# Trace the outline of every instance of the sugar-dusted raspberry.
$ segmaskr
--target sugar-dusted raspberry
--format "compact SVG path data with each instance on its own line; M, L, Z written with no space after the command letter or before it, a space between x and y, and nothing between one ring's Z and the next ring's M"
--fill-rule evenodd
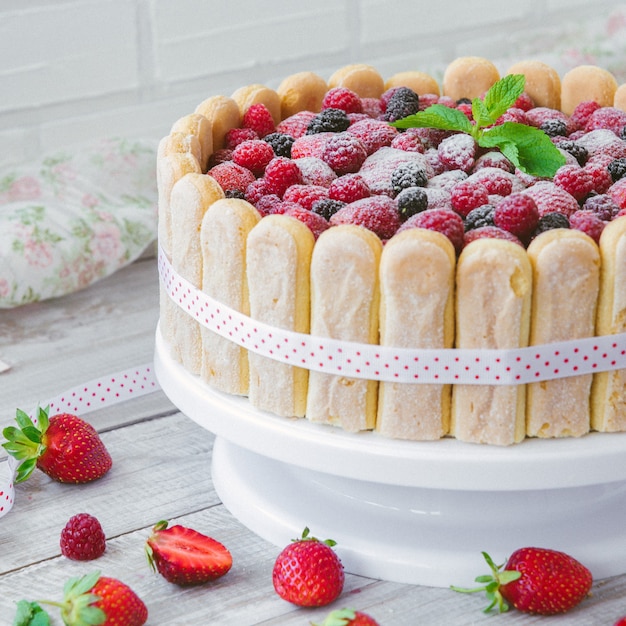
M237 164L248 169L257 177L263 173L267 165L275 156L273 149L269 144L262 140L258 139L245 141L237 145L233 151L232 156L232 160Z
M489 193L486 187L479 182L469 182L466 180L458 183L450 190L452 206L457 213L463 217L467 216L471 210L483 205L489 203Z
M566 123L567 135L576 130L576 126L566 114L558 110L545 107L536 107L526 112L526 120L529 125L539 128L548 120L561 120Z
M512 233L496 226L491 225L488 225L469 230L465 233L464 244L466 246L473 241L486 238L499 239L513 242L523 247L522 241Z
M329 90L323 98L321 108L326 109L332 108L342 110L348 113L362 113L363 111L362 103L360 97L353 91L344 87L336 87Z
M446 171L444 164L440 161L438 152L436 148L426 148L423 154L426 160L429 164L433 172L433 176L439 175Z
M456 108L457 104L457 102L450 96L444 95L440 95L437 100L437 104L448 107L449 108Z
M328 194L331 199L338 200L348 204L364 198L369 197L371 193L369 188L362 176L357 173L346 174L335 179L330 185L328 190Z
M416 214L404 222L398 231L402 231L412 228L423 228L436 231L446 235L453 245L457 253L460 253L464 244L464 226L462 218L456 212L446 209L434 209L432 208Z
M390 144L392 148L413 152L423 153L426 151L420 135L417 131L417 129L409 128L395 136Z
M555 174L554 179L554 183L566 191L571 195L579 202L583 201L586 196L593 190L593 180L588 171L577 165L564 165L559 168Z
M224 147L233 150L238 145L244 141L259 139L259 136L253 128L232 128L225 133L224 140Z
M458 103L456 108L460 111L465 114L467 118L471 121L473 120L472 108L471 103L460 102L462 103Z
M449 210L453 210L450 192L444 189L433 188L431 187L426 187L424 189L428 198L428 202L429 208L444 208Z
M607 192L618 206L622 209L626 208L626 178L622 178L613 184L607 191Z
M382 239L388 239L393 236L400 226L401 222L396 203L393 199L383 195L378 195L356 201L345 206L332 216L330 220L330 225L353 224L362 226L372 231Z
M581 209L591 211L597 214L600 219L607 222L612 220L616 217L620 210L620 208L609 194L603 193L605 194L597 194L589 196L585 201Z
M613 160L608 164L607 168L613 182L617 181L626 176L626 158L619 158Z
M306 134L307 129L310 122L316 115L316 113L309 111L300 111L281 121L275 131L292 136L296 139Z
M297 219L310 228L316 240L319 236L319 235L330 227L329 222L321 215L317 213L299 206L288 208L284 213L286 215Z
M407 87L396 87L386 103L385 110L382 117L385 121L392 122L419 112L419 95Z
M422 94L419 96L420 100L420 110L424 110L433 105L433 104L437 104L439 99L439 95L431 93L427 94Z
M465 172L469 172L475 164L476 146L474 139L470 135L463 133L457 133L443 139L438 146L438 155L440 160L447 169L459 169Z
M329 222L331 217L347 204L347 203L329 198L327 198L316 201L313 205L311 210L320 215Z
M206 172L215 179L220 185L224 191L236 189L245 192L249 184L255 180L254 174L249 170L231 161L216 165Z
M356 136L347 132L340 132L330 136L326 142L323 152L320 157L324 161L339 175L357 172L367 157L367 152L361 140Z
M332 132L337 133L345 131L349 127L351 122L344 111L337 109L324 109L311 120L307 128L306 133L308 135L320 133Z
M529 195L522 193L515 193L504 198L496 205L494 213L494 225L513 234L521 240L525 240L535 229L539 220L539 212L536 203Z
M418 213L428 209L428 195L423 187L416 186L403 189L395 198L400 215L403 220L407 219Z
M282 199L275 194L267 194L260 197L254 204L259 213L263 216L281 212Z
M470 175L467 180L481 183L487 190L489 194L494 194L502 196L506 196L513 192L513 181L515 177L509 173L497 167L484 167L479 169Z
M264 179L266 183L266 188L268 193L273 193L282 198L284 193L289 186L302 183L302 175L295 161L282 157L275 157L267 166L265 170Z
M399 135L398 130L384 121L371 119L368 118L352 124L347 130L347 132L353 134L361 141L365 148L368 155L372 154L384 146L390 146L395 138Z
M221 163L233 160L232 157L233 149L223 148L214 151L209 157L208 166L209 169Z
M540 181L529 187L522 192L531 196L537 205L540 217L549 213L556 212L562 213L568 217L581 208L572 195L551 181Z
M319 185L328 188L337 177L337 175L327 163L317 157L304 157L294 160L301 172L303 184Z
M584 129L590 117L600 106L596 101L590 100L592 101L584 101L579 103L574 109L571 115L571 119L579 129Z
M327 142L330 137L334 134L327 131L327 133L320 133L309 135L305 135L296 139L291 148L291 159L300 159L306 157L310 157L321 158Z
M585 131L588 132L598 129L604 129L611 130L618 138L622 129L626 124L626 112L616 107L601 107L592 113L585 126Z
M579 165L583 166L587 162L589 155L587 149L583 146L575 141L567 140L558 142L558 147L562 150L566 151L574 157Z
M245 194L245 200L252 204L256 205L257 202L262 196L267 194L266 185L265 181L262 177L253 181L246 187Z
M310 210L315 201L328 197L328 189L322 186L301 184L297 184L289 187L285 192L282 200L294 202L298 204L306 209Z
M377 119L381 116L383 112L383 108L380 99L371 97L361 98L362 108L362 112L373 119Z
M584 168L591 177L593 182L593 191L599 194L605 193L612 184L613 181L606 165L596 160L591 160L584 165Z
M360 121L373 119L371 117L364 113L348 113L347 115L350 122L350 126L351 126Z
M477 158L472 171L474 172L483 168L498 168L510 173L514 173L515 169L514 165L511 162L505 155L498 151L490 151L483 154Z
M580 210L571 216L570 219L571 228L584 232L588 235L597 243L598 243L603 230L606 224L595 212L586 210Z
M525 112L535 107L535 104L532 98L527 92L523 92L518 98L514 104L514 108L520 109Z
M546 231L559 228L570 228L570 222L568 217L562 213L558 212L548 212L541 216L535 229L531 235L531 239Z
M263 141L267 142L272 148L276 156L281 156L291 158L291 149L295 139L293 136L279 132L275 132L267 135L263 138Z
M428 182L426 170L423 164L416 161L408 161L398 165L391 174L391 184L393 193L398 194L404 189L411 187L424 187Z
M608 129L597 129L586 133L576 141L587 149L590 159L604 155L607 157L617 158L626 157L626 142L617 137L614 132Z
M250 106L244 113L241 126L244 128L250 128L256 131L259 137L262 138L271 133L275 132L275 124L272 116L266 105L262 103L257 103Z
M372 194L385 194L391 196L395 195L392 189L391 182L391 176L394 170L401 164L408 161L414 160L422 164L425 168L429 179L433 173L432 167L423 154L417 153L407 152L389 147L383 147L374 154L369 156L363 164L359 172L369 187Z
M561 119L553 118L549 118L542 122L539 128L550 137L555 137L559 136L566 137L568 134L568 126L565 120Z
M69 559L81 561L92 560L98 558L105 552L106 546L106 538L101 525L97 518L87 513L78 513L70 518L61 532L60 541L60 546L62 554Z
M524 124L527 124L526 112L521 109L512 107L504 113L496 120L495 125L500 125L506 122L512 122Z
M466 232L470 230L487 226L494 226L495 207L490 204L485 204L470 211L467 215L464 221L464 227Z

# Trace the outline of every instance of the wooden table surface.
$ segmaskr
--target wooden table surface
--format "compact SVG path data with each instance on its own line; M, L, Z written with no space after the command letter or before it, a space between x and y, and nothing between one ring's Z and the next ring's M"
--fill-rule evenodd
M447 589L399 584L347 574L344 593L332 606L313 610L300 609L281 600L272 589L271 570L280 549L259 538L235 519L221 503L212 485L211 470L213 435L179 412L161 391L86 415L99 431L114 460L113 468L103 479L87 485L60 485L38 471L26 482L17 486L14 509L0 521L0 625L11 625L18 599L60 599L65 579L98 569L129 584L148 605L150 626L221 624L239 626L258 624L305 625L322 620L331 608L349 606L369 612L382 625L420 625L525 624L612 625L626 610L626 575L595 582L592 595L570 614L549 618L533 617L513 611L502 615L483 615L483 597L459 594ZM0 359L11 367L0 375L0 427L12 424L16 407L28 410L81 383L152 361L158 312L158 281L155 258L145 258L80 292L58 299L0 312ZM150 571L142 548L153 524L161 519L182 523L217 538L231 549L234 561L232 570L222 579L204 586L182 589L170 584ZM90 563L73 562L60 555L59 533L71 515L85 511L99 517L108 539L105 555ZM52 608L53 624L62 623ZM6 454L0 448L0 463L5 464Z

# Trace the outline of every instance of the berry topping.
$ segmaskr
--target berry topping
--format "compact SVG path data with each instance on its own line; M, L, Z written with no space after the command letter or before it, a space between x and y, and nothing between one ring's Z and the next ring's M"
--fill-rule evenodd
M587 161L589 155L587 149L578 143L574 141L568 140L558 142L558 147L562 150L564 150L569 153L575 158L579 165L583 166Z
M312 232L316 240L322 232L328 229L330 226L326 218L319 213L298 206L287 209L284 214L293 217L306 225Z
M256 132L259 138L262 138L275 131L275 123L269 110L263 103L257 103L250 106L243 115L242 124L242 128L251 128Z
M237 145L233 151L232 156L233 162L249 170L256 176L261 176L267 165L275 156L273 149L269 144L262 140L258 139L254 140L247 140Z
M390 145L394 148L411 152L425 153L425 148L422 139L422 133L418 132L419 129L411 128L405 130L405 132L397 134L393 139Z
M622 178L610 187L607 192L611 197L616 204L622 209L626 209L626 178Z
M570 222L571 228L583 232L592 238L597 243L598 243L603 230L606 224L595 211L587 210L581 210L570 216Z
M333 132L337 133L345 131L350 125L350 121L346 113L339 109L324 109L311 120L307 127L306 134L310 135L320 133Z
M523 247L522 241L512 233L499 227L486 225L470 230L465 233L465 239L464 244L467 245L473 241L486 238L498 239L510 241Z
M367 158L363 164L359 172L367 184L373 194L386 194L390 196L394 196L391 183L391 177L394 170L401 164L408 161L414 160L423 165L429 178L433 175L433 170L425 155L418 153L403 151L388 147L383 147L375 153Z
M283 157L275 157L266 167L264 177L267 193L275 194L282 198L284 192L292 185L302 183L302 176L300 170L294 161Z
M285 133L278 132L274 132L265 136L263 140L271 146L276 156L291 158L291 149L295 139L294 137Z
M467 215L464 222L465 231L467 231L483 227L495 225L494 219L495 209L491 204L486 204L471 210Z
M228 130L224 138L224 148L232 150L242 142L250 140L259 139L259 135L251 128L233 128Z
M365 119L354 123L346 130L360 139L369 156L384 146L390 146L399 133L395 128L380 120L369 119Z
M489 194L504 196L508 195L513 192L513 184L515 180L515 176L497 167L483 167L478 170L469 176L468 181L476 181L483 185L487 190Z
M252 181L246 188L245 193L245 200L254 205L256 204L260 197L268 193L266 189L266 184L264 179L260 178ZM229 191L225 193L232 193L232 191Z
M568 217L562 213L558 212L550 212L552 213L547 213L540 217L538 221L537 226L532 234L532 238L533 238L548 230L559 228L570 228L570 222Z
M402 231L411 228L419 227L439 232L447 236L454 246L457 253L459 254L464 244L464 226L462 218L452 210L446 209L428 209L424 211L416 214L404 222L399 230Z
M413 91L406 87L399 87L394 89L386 103L385 111L382 118L390 123L414 114L418 112L420 107L419 96Z
M595 101L583 101L576 106L571 116L571 120L575 123L576 127L582 129L586 126L589 119L594 112L600 108L600 105Z
M328 221L330 221L331 217L347 204L339 200L335 200L330 198L324 198L326 199L317 200L313 205L311 210L321 216Z
M410 187L424 187L428 182L425 166L417 161L408 161L400 164L392 173L391 178L392 191L396 194L400 193L401 191Z
M207 173L215 179L225 192L232 190L238 190L246 193L247 188L255 179L254 174L249 170L231 161L219 164L209 170Z
M438 152L439 158L445 168L450 170L459 169L465 172L469 172L473 167L475 163L476 145L474 139L469 135L462 133L458 133L442 139L438 147Z
M302 182L305 184L320 185L328 188L337 177L337 175L327 163L316 157L302 157L295 161L301 172L302 178Z
M309 124L316 116L315 112L307 111L300 111L280 122L275 131L292 136L296 139L302 136L306 133Z
M528 195L521 193L514 193L502 199L495 208L494 215L494 225L513 234L521 240L525 240L535 229L539 220L539 212L535 201Z
M299 159L309 157L321 158L327 142L329 138L333 136L333 133L327 132L309 135L305 135L295 140L291 148L291 159Z
M568 135L568 127L566 121L562 119L550 118L543 121L539 127L542 131L546 133L549 137L566 136Z
M358 137L348 132L340 132L330 136L325 144L321 159L327 163L338 175L357 172L367 157L367 151Z
M606 129L611 131L619 137L621 131L626 124L626 112L616 107L601 107L591 114L585 126L585 131L588 132L598 129Z
M541 181L529 187L522 192L531 196L537 205L540 216L556 211L562 213L568 217L579 209L578 203L567 191L550 181Z
M579 202L583 201L586 197L593 189L593 179L587 170L576 165L564 165L556 171L554 178L554 184L565 190Z
M350 203L371 196L370 190L362 176L358 174L347 174L335 179L330 185L328 189L328 194L331 199L338 200L346 203Z
M608 164L607 168L613 182L617 181L626 176L626 158L619 158L613 160Z
M106 539L101 525L97 518L87 513L79 513L70 518L61 532L60 541L60 546L62 554L69 559L81 561L92 560L98 558L105 552L106 544Z
M269 194L261 196L254 204L256 208L263 216L271 214L280 213L283 211L282 202L281 198L274 194Z
M395 198L400 215L403 220L406 220L414 215L427 209L429 201L427 192L420 186L404 188Z
M363 113L363 107L360 97L353 91L344 87L336 87L329 90L323 98L321 108L324 109L336 109L344 111L346 113Z
M470 211L485 204L489 204L489 193L486 187L482 183L473 181L464 180L456 184L451 190L451 201L453 209L460 215L464 217L468 215Z
M297 203L302 207L310 210L315 202L321 199L327 198L329 195L329 190L325 187L316 185L296 184L289 187L285 192L283 196L283 200Z
M597 195L592 195L587 198L582 208L585 210L591 211L597 214L600 219L606 222L613 220L620 211L620 207L616 204L611 196L607 194L595 194Z
M387 196L383 195L376 195L356 201L346 205L331 217L330 221L331 225L352 224L363 226L378 235L382 240L391 238L400 226L400 218L396 202Z
M222 148L224 149L219 149L213 152L209 158L208 165L209 169L221 163L233 160L232 157L233 150L229 148Z

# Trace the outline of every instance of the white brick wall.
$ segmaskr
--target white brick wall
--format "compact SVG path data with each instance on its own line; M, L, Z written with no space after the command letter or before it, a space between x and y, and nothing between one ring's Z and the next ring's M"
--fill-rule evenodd
M0 164L34 158L40 153L110 135L157 138L166 133L174 119L193 110L199 101L213 94L229 94L239 86L258 81L275 88L283 77L307 68L327 77L336 69L351 62L370 62L385 76L407 69L421 69L439 77L446 64L460 54L477 54L497 60L509 57L512 42L527 55L549 46L560 33L590 20L602 20L623 3L605 0L515 0L473 0L469 2L410 0L263 0L2 0L0 7Z

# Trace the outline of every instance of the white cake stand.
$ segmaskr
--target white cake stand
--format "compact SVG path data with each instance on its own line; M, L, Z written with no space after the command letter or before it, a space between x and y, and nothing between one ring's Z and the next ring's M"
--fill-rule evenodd
M579 439L531 440L506 448L468 444L449 439L432 442L409 442L386 439L374 433L349 434L333 427L279 417L253 409L247 399L218 393L171 359L168 347L156 330L155 374L166 395L183 413L216 435L211 473L218 495L232 514L255 533L282 548L307 525L318 538L332 538L347 571L374 578L428 586L470 585L477 574L486 573L480 551L487 551L500 563L517 547L533 545L566 551L589 567L596 579L626 573L626 434L593 434Z

